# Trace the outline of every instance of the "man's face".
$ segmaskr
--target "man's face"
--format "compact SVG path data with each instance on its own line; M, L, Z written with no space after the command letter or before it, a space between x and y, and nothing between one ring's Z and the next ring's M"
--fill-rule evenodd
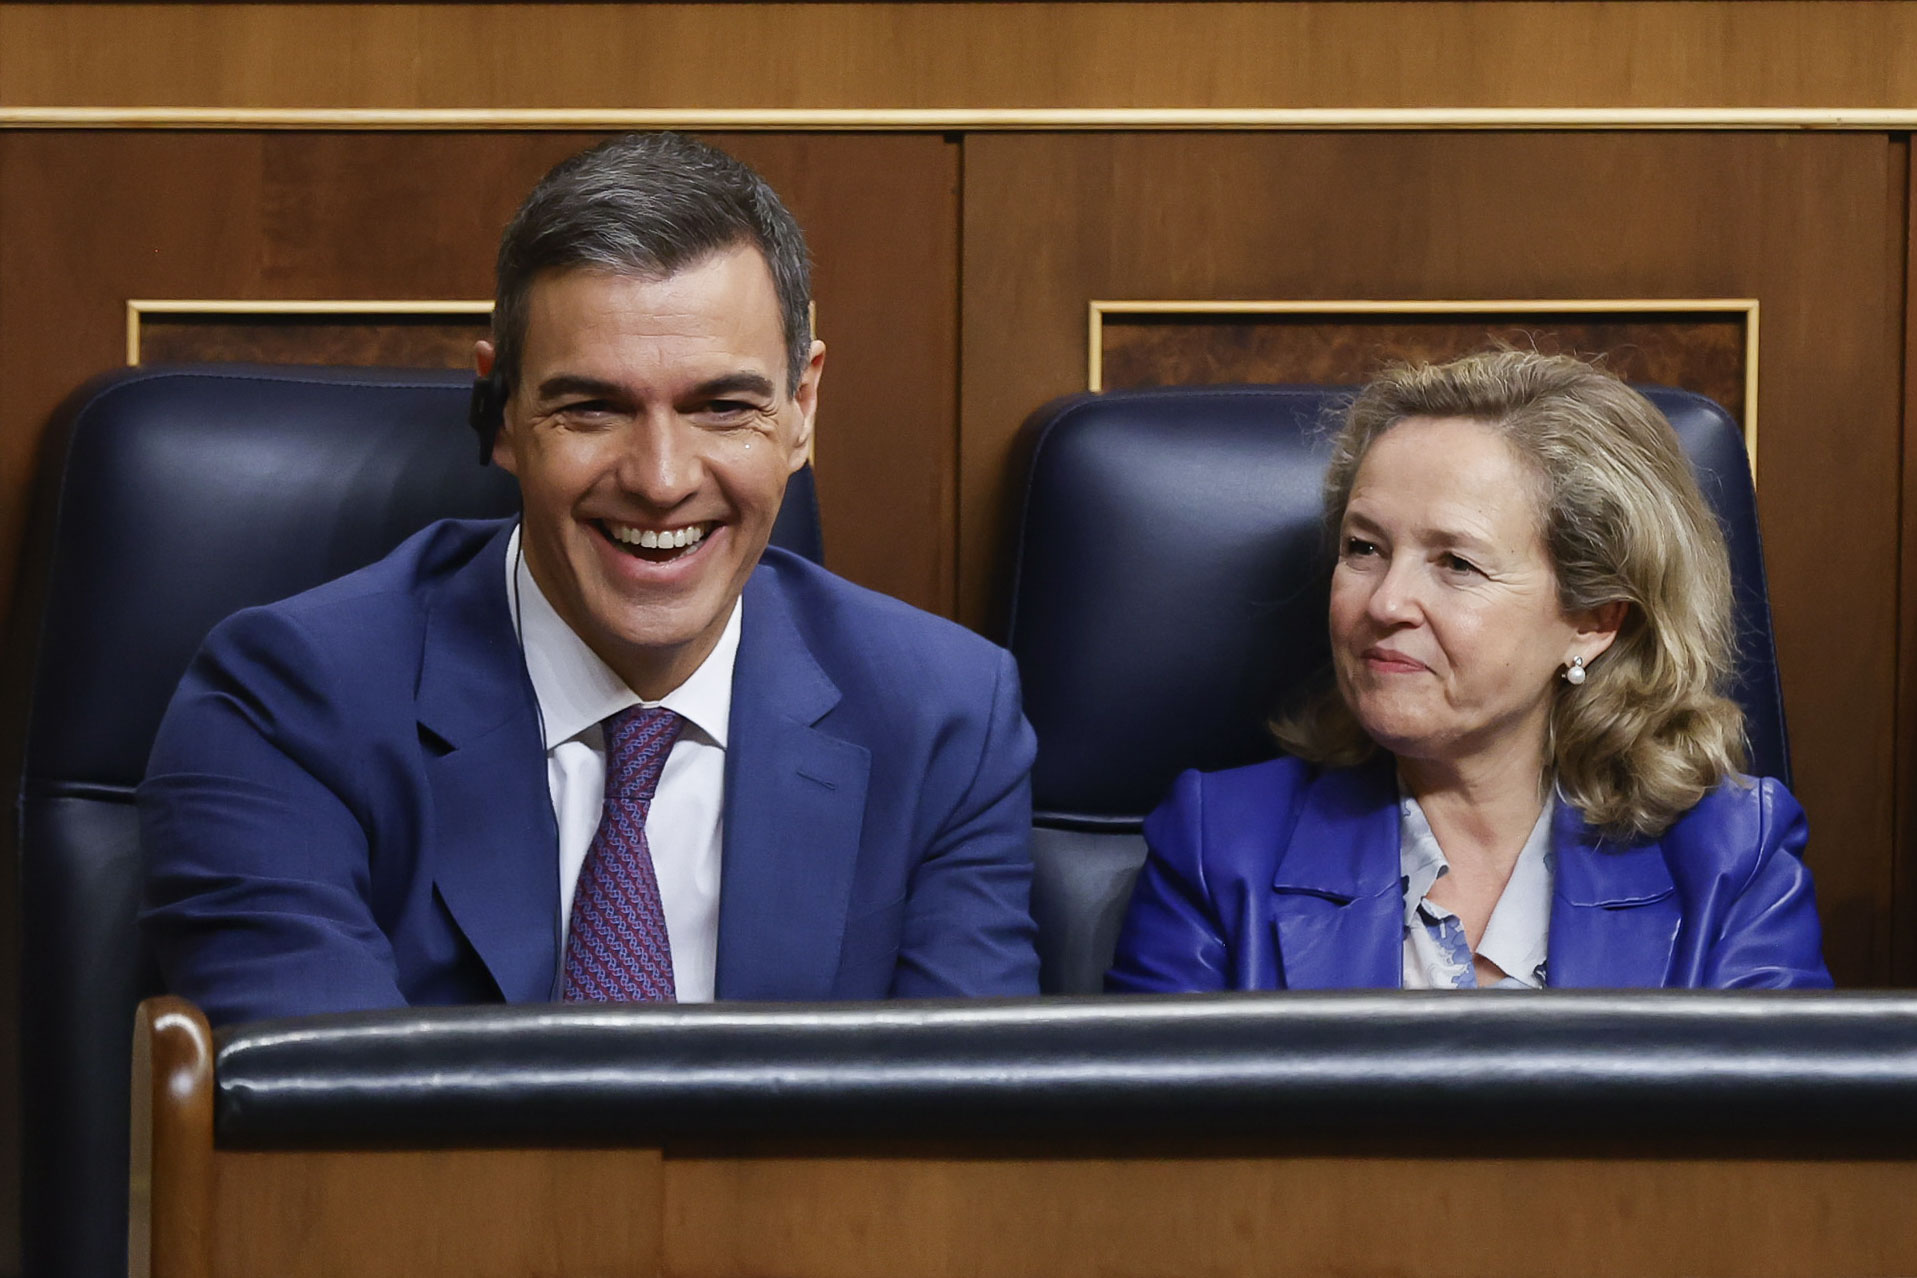
M521 482L524 514L522 540L528 568L561 617L640 695L654 700L680 684L712 650L771 533L789 475L805 463L825 349L815 342L795 394L786 394L785 346L774 284L762 254L753 246L724 249L666 278L652 278L578 269L541 276L531 287L519 379L507 404L493 458ZM477 360L482 376L491 369L491 345L481 342Z

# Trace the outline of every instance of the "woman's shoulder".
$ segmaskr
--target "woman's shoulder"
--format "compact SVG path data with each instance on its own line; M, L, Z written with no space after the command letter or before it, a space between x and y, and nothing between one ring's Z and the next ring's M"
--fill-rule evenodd
M1189 770L1178 776L1161 807L1250 808L1261 810L1289 807L1326 771L1321 767L1290 756L1281 756L1269 760L1216 771Z
M1807 835L1804 811L1780 780L1732 774L1684 814L1666 831L1661 840L1667 847L1709 855L1718 860L1761 857L1783 846L1801 855Z
M1177 834L1200 845L1220 840L1231 842L1289 829L1309 805L1345 815L1391 805L1396 795L1390 766L1327 767L1285 755L1263 762L1217 771L1188 771L1179 776L1165 799L1146 821L1146 835L1157 845L1160 839Z

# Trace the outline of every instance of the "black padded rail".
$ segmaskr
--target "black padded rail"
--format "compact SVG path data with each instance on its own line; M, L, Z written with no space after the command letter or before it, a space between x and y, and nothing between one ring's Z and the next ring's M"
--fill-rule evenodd
M1404 1140L1439 1151L1458 1141L1763 1141L1801 1155L1867 1147L1880 1154L1917 1151L1917 997L1903 995L1682 992L1464 996L1389 992L853 1004L455 1008L260 1023L222 1031L216 1065L216 1139L225 1148L600 1145L804 1138L961 1142L995 1139L1062 1141L1266 1137Z

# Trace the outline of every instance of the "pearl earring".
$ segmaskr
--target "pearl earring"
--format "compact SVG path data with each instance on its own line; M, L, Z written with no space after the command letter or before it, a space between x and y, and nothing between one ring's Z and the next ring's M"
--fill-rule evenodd
M1568 683L1573 686L1580 686L1586 681L1587 673L1584 667L1584 657L1575 655L1572 659L1570 666L1564 670L1562 677Z

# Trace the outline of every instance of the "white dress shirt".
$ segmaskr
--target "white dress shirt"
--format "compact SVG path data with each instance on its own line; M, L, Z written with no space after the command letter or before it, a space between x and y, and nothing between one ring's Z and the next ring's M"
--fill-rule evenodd
M1427 899L1429 891L1450 868L1419 803L1400 787L1401 870L1404 901L1404 989L1461 989L1478 987L1471 948L1456 913ZM1549 843L1556 796L1550 796L1537 819L1487 923L1476 951L1506 974L1493 988L1542 989L1545 985L1555 858Z
M736 603L714 651L681 685L656 702L640 699L554 611L520 556L518 529L508 546L507 589L540 716L548 764L548 782L558 828L560 973L576 882L602 815L606 764L602 722L610 716L635 705L664 706L684 719L682 731L666 760L646 821L646 839L653 861L669 937L678 1001L710 1002L714 995L724 800L724 767L734 666L741 630L742 602Z

